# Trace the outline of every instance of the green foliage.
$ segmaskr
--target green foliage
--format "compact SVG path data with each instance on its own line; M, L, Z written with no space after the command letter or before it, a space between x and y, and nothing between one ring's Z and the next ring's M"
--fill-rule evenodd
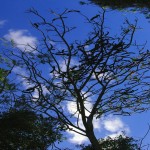
M110 6L114 8L122 8L135 7L139 7L143 8L144 7L148 7L149 9L150 5L150 1L146 0L123 0L125 1L119 0L110 0L112 1L108 0L104 0L106 1L100 0L90 0L98 4L100 4L104 6Z
M2 68L0 68L0 93L1 93L5 90L9 90L15 87L14 86L14 85L10 83L9 84L9 79L7 78L9 74L9 70L6 70Z
M0 67L0 95L3 91L10 90L11 90L15 88L13 83L11 83L8 77L11 73L11 71L13 67L11 64L12 64L11 61L10 61L1 55L0 56L0 62L1 66L2 66L4 67Z
M113 138L109 137L105 139L100 139L99 141L100 146L101 144L102 150L141 150L138 145L138 141L134 139L131 137L126 137L121 135L115 138ZM86 146L82 145L81 148L82 146L82 150L94 150L91 145Z
M7 112L5 112L0 115L0 147L1 149L10 150L18 150L16 149L23 150L42 150L47 149L48 146L52 144L57 140L61 140L61 135L57 128L57 122L50 118L45 118L41 115L36 114L32 111L26 110L18 110L14 109Z
M88 0L91 2L95 4L101 6L99 7L107 8L105 7L113 9L124 10L124 9L129 10L133 12L137 12L136 11L143 13L146 17L148 20L150 17L150 1L148 0ZM82 1L79 3L83 4L86 2L82 2Z
M8 109L12 103L12 99L14 99L14 94L16 90L16 84L13 79L12 76L12 70L15 65L15 61L11 60L5 57L7 56L0 54L0 66L1 64L0 71L0 112L3 111L5 110L3 109ZM11 96L11 100L10 98Z

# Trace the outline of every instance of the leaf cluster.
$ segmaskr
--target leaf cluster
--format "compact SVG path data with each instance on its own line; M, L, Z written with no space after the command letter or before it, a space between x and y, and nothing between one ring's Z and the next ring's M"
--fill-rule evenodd
M108 137L105 139L101 139L100 138L99 143L101 146L102 150L142 150L140 149L138 144L139 144L137 140L133 139L132 137L128 137L120 135L121 136L119 136L115 138ZM82 150L94 150L91 145L86 146L82 145Z
M30 150L36 149L37 150L45 149L45 150L56 141L61 139L61 135L60 131L57 130L57 122L53 120L50 118L46 118L41 115L39 115L32 111L26 110L21 110L11 109L10 111L1 113L0 118L0 145L1 149L10 150L14 150L18 149L23 150L27 149Z
M150 1L146 0L110 0L112 1L108 0L89 0L90 2L95 4L101 7L105 8L109 8L115 10L125 10L129 11L130 10L132 12L137 12L135 11L143 13L146 17L148 20L150 17ZM80 2L82 5L85 4L87 3L83 1Z

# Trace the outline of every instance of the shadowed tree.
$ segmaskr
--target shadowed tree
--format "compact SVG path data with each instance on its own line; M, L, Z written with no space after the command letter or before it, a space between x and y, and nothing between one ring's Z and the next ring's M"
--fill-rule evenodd
M29 110L23 110L11 109L10 111L1 113L0 118L0 147L1 149L10 150L18 150L16 149L23 150L27 149L30 150L34 150L32 149L41 150L45 150L50 146L54 146L54 142L56 141L60 141L62 136L59 129L57 129L58 123L52 119L50 118L45 118L41 115L39 115Z
M137 21L133 24L126 20L123 28L122 26L120 35L111 36L105 27L104 23L105 17L105 9L91 18L88 18L79 11L75 10L66 10L60 14L51 11L51 20L47 19L42 16L35 9L31 9L28 11L37 17L36 26L33 22L33 27L41 34L42 38L38 46L30 46L29 50L13 49L11 53L13 58L17 61L18 67L23 68L27 71L23 74L20 72L16 73L21 77L21 83L26 83L26 89L22 91L22 97L17 98L32 106L32 108L42 112L65 125L66 129L76 132L84 136L88 137L94 149L99 150L102 148L97 139L94 132L93 119L98 119L109 114L126 115L130 115L137 112L142 112L150 108L149 85L149 68L150 52L134 42L133 38L135 31L137 28ZM76 40L72 41L69 37L74 37L71 34L74 27L68 27L66 21L67 17L75 13L82 16L90 26L89 30L90 30L84 40ZM71 103L74 106L75 110L71 115L65 107ZM79 122L81 119L84 129Z
M138 141L134 139L131 137L125 137L121 135L115 138L107 137L109 138L104 139L100 139L99 142L100 147L101 145L102 150L141 150L141 147L140 149ZM86 146L82 145L81 146L82 148L80 149L85 150L94 150L91 145Z
M10 98L11 96L13 100L13 92L15 92L16 88L14 81L13 83L12 81L9 76L10 76L11 72L13 69L15 65L13 62L8 59L6 58L8 57L3 57L5 56L0 54L0 66L1 64L0 71L0 110L1 110L0 112L3 112L6 107L8 107L9 104L9 108L12 102L11 100L10 102Z
M100 6L101 7L105 7L115 10L126 10L130 11L128 10L135 12L135 11L143 13L146 17L147 18L149 19L150 17L150 1L146 0L87 0L92 3ZM87 4L87 2L82 1L79 3L83 4Z

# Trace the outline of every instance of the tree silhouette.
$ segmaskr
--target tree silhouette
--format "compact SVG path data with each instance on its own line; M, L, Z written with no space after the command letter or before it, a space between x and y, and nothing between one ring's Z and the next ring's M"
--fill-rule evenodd
M0 66L1 64L0 71L0 110L1 110L0 112L3 112L6 108L10 107L12 101L10 101L10 96L13 100L13 93L15 92L16 88L16 86L14 82L12 82L12 81L9 76L10 76L11 73L15 65L13 62L8 59L3 55L0 54Z
M52 20L48 20L41 15L35 9L31 9L28 11L37 17L36 25L39 27L32 26L41 34L42 38L41 43L35 47L31 46L29 51L18 49L13 50L12 57L17 61L17 65L26 70L26 74L17 73L22 78L21 83L28 83L26 89L22 91L22 97L17 98L32 105L32 108L41 112L64 124L65 128L67 129L88 137L94 149L98 150L102 149L95 135L93 125L93 119L101 118L104 115L114 114L121 115L130 115L136 112L142 112L149 109L149 81L148 79L150 54L148 50L144 50L143 46L136 44L133 39L134 34L137 27L137 21L133 24L126 20L121 32L119 36L111 36L105 27L104 23L105 19L105 10L102 9L101 13L89 18L77 10L66 10L59 14L51 11L51 16ZM83 42L76 40L73 42L69 39L71 32L71 31L76 28L67 26L66 21L67 17L75 13L82 16L86 22L93 27ZM71 115L65 106L71 102L76 110ZM79 124L79 120L82 120L84 128ZM76 118L76 123L72 120Z
M87 0L90 2L100 6L101 7L107 7L112 9L114 10L118 9L116 10L122 10L124 9L129 10L135 12L135 11L143 13L146 17L147 18L149 19L150 17L150 1L146 0L110 0L112 1L107 0L103 1L105 0ZM88 2L85 2L81 1L80 3L82 4L86 4Z
M60 141L62 136L61 135L60 130L56 129L56 126L59 125L56 121L51 118L45 118L41 115L39 115L32 111L28 110L24 110L18 109L20 110L14 109L9 110L11 111L1 113L0 118L0 145L1 149L10 150L14 150L18 149L23 150L27 149L30 150L36 149L37 150L46 150L50 145L54 145L54 142L58 140L59 141Z
M99 142L100 146L101 144L102 150L141 150L141 147L140 149L138 141L132 138L133 137L128 137L120 135L121 136L119 136L115 138L108 137L105 139L100 139ZM81 146L82 148L80 149L85 150L94 150L91 145L86 146L82 145Z

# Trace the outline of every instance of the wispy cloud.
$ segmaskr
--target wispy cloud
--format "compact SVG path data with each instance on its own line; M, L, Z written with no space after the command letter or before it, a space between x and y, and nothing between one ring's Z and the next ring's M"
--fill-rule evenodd
M6 20L0 20L0 27L2 27L6 22Z
M23 87L23 91L24 90L32 86L34 86L34 85L26 81L26 77L27 79L29 77L27 71L26 72L23 68L19 67L14 67L12 71L16 74L16 77L19 83L20 81Z
M12 41L14 45L15 46L20 49L24 51L31 51L34 50L30 47L35 47L35 46L37 43L37 38L33 36L30 35L28 31L29 30L11 30L13 29L9 30L8 34L4 35L4 38L9 41Z
M22 82L21 83L24 91L25 90L29 88L33 87L37 84L33 83L32 83L26 80L28 79L25 78L29 78L29 76L27 72L27 70L26 72L23 68L19 67L14 67L12 71L17 75L18 82ZM37 88L39 87L35 88L33 92L32 93L32 97L33 99L32 100L36 101L39 97L39 90ZM49 92L45 86L43 85L41 85L42 90L43 94L45 94L49 93Z

